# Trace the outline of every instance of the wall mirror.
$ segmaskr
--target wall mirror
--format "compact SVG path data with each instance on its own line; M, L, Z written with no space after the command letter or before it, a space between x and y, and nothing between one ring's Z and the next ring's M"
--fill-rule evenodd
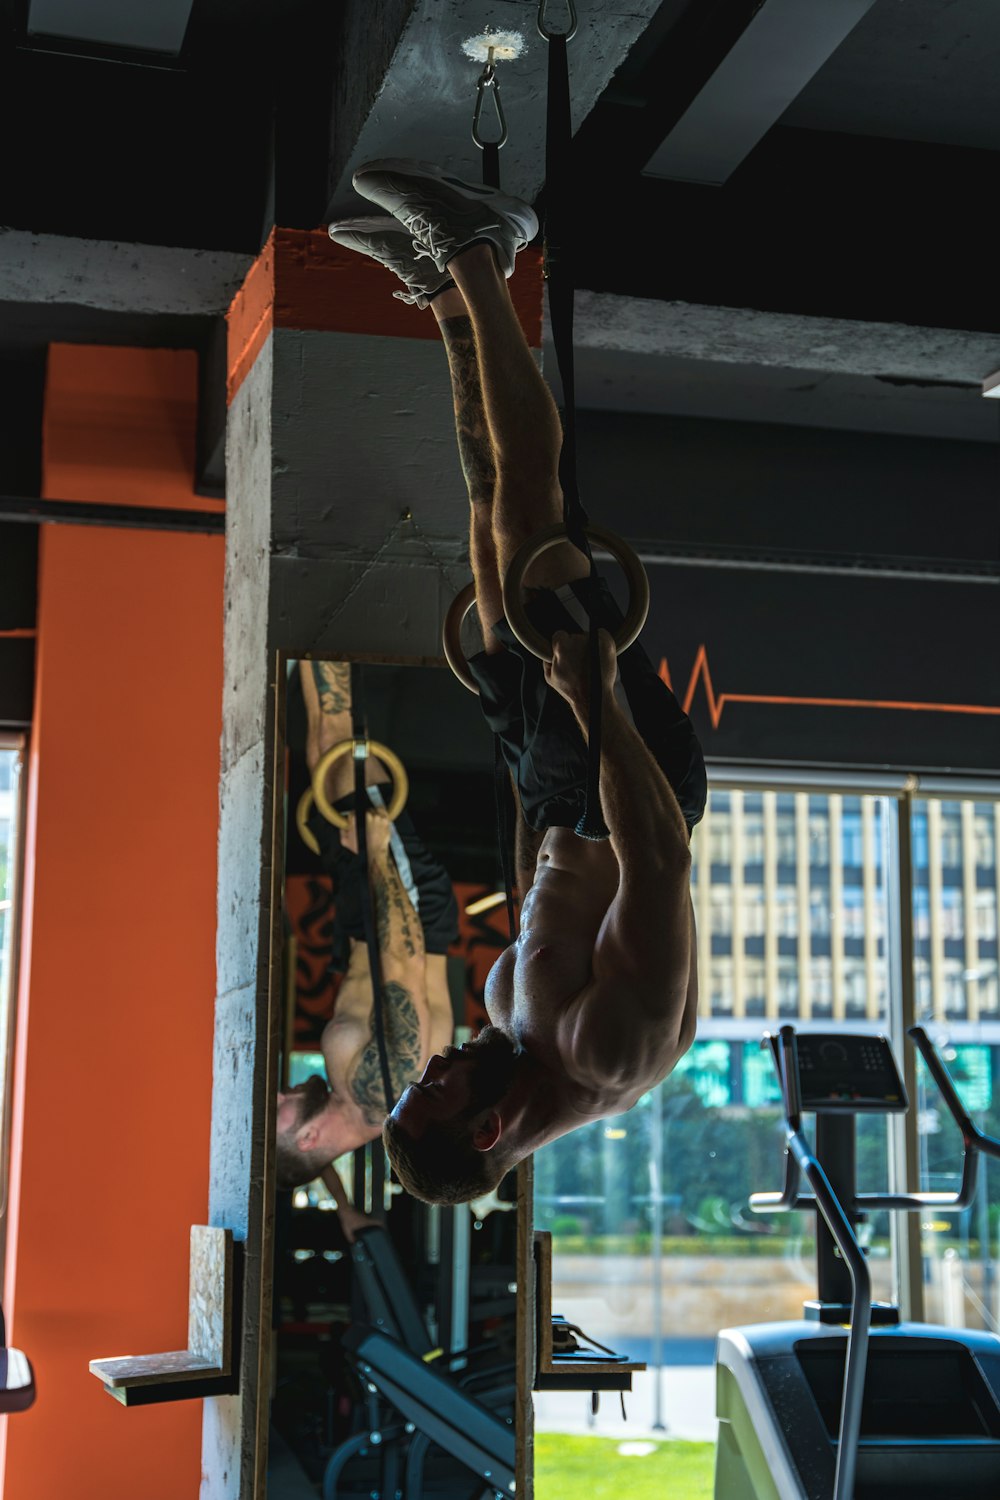
M273 1271L273 1337L269 1497L430 1494L464 1500L476 1487L476 1471L421 1428L421 1416L399 1410L403 1389L452 1427L471 1431L476 1415L462 1405L469 1395L501 1423L513 1456L517 1401L518 1181L512 1172L491 1197L458 1207L428 1206L391 1182L380 1130L382 1089L354 823L341 831L316 811L311 791L311 765L351 732L350 663L286 661L285 845L281 967L282 1006ZM407 803L386 837L383 819L369 838L369 885L379 900L377 941L381 943L383 1031L394 1091L420 1076L427 1058L473 1037L486 1019L482 990L492 961L508 940L497 840L492 745L473 698L439 667L363 663L354 674L371 740L387 747L406 770ZM350 816L353 761L349 750L325 779L331 801ZM388 1368L369 1380L373 1331L392 1340ZM385 779L368 795L373 805L391 803L395 780ZM481 1448L502 1435L490 1428L472 1435ZM369 781L385 775L372 758Z

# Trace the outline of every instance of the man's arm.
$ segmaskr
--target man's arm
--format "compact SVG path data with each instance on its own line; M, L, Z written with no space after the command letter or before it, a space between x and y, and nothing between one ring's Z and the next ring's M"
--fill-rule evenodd
M442 1052L453 1041L455 1022L447 975L447 956L443 954L426 954L425 979L428 1010L430 1021L428 1039L419 1063L424 1064L431 1055Z
M524 816L517 787L512 776L511 780L515 810L514 877L519 900L523 901L535 878L538 854L545 830L531 829Z
M423 974L425 959L423 929L392 856L390 842L392 826L384 812L369 813L367 818L369 881L372 894L383 977L403 976L411 983Z
M625 1013L658 1025L660 1038L671 1037L678 1059L690 1044L697 987L693 972L694 939L690 886L690 852L687 828L672 787L612 695L616 660L612 639L601 631L603 689L600 784L602 808L620 871L619 888L598 934L593 957L594 993L584 998L585 1027L601 1025L594 1047L614 1046L612 1035ZM586 638L556 633L553 663L546 671L550 682L568 701L586 738L588 717Z
M349 1200L341 1178L332 1163L321 1172L321 1180L335 1201L342 1230L349 1243L353 1243L357 1231L361 1228L381 1223L378 1219L368 1217L354 1206Z
M367 823L369 850L369 881L372 895L382 978L382 1017L392 1090L396 1098L421 1072L421 1019L426 1017L427 1005L423 931L389 850L390 823L384 814L369 813ZM351 1097L371 1127L380 1126L387 1112L379 1049L374 1025L373 990L368 985L366 1017L344 1015L344 1023L364 1028L364 1040L345 1069L345 1082Z
M620 871L619 889L603 923L594 949L594 980L628 984L650 1016L676 1027L679 1042L691 975L693 921L690 892L691 859L686 825L670 785L637 733L609 694L602 713L600 799Z

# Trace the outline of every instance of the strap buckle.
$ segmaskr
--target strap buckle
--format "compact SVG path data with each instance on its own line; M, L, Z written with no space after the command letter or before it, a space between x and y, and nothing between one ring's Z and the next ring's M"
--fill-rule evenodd
M472 137L475 144L482 150L490 146L498 150L505 144L508 137L507 125L501 101L495 64L493 60L494 48L490 46L488 60L477 82L477 95L472 127ZM482 113L487 90L491 90L500 133L497 139L486 141L481 134Z
M575 0L566 0L569 16L569 26L564 32L557 32L548 28L545 21L545 12L547 8L547 0L539 0L537 19L537 28L540 35L547 41L561 37L568 41L574 36L577 28L577 16Z

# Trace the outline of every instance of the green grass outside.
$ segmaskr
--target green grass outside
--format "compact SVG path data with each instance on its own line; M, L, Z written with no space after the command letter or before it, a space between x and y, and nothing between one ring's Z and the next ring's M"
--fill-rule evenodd
M797 1253L807 1256L814 1252L814 1241L810 1238L788 1236L715 1235L711 1236L663 1236L661 1242L662 1253L666 1256L704 1257L709 1256L772 1257L786 1255L793 1247ZM642 1233L631 1235L553 1235L553 1250L561 1255L616 1254L649 1257L652 1248L651 1235Z
M712 1500L715 1444L668 1440L656 1444L656 1451L644 1456L624 1456L619 1453L620 1446L643 1439L611 1439L542 1432L535 1436L535 1500L569 1500L582 1495L588 1500L664 1500Z

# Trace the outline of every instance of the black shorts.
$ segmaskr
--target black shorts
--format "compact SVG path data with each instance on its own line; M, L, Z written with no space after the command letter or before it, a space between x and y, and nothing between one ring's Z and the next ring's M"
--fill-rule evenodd
M394 831L399 834L411 874L415 903L423 932L426 954L444 954L458 938L458 909L450 877L422 842L405 808L394 822ZM335 906L331 969L338 973L345 973L350 955L350 939L365 941L362 899L364 887L364 872L360 856L342 845L337 827L327 821L313 804L308 819L308 826L319 844L321 862L332 879ZM333 803L340 812L354 811L355 795L351 793ZM400 876L408 884L403 870Z
M517 783L523 815L531 828L575 827L582 816L586 795L588 752L582 732L567 702L545 680L542 662L520 644L504 619L494 627L494 633L507 649L496 653L478 652L467 659L480 690L480 705L490 727L499 738L505 760ZM674 791L689 830L702 818L707 796L707 781L702 751L690 720L638 641L619 657L620 680L635 727ZM614 633L623 617L604 579L583 578L558 591L539 588L525 606L530 621L547 637L557 630L581 632L584 626L567 607L575 599L589 617L591 599L598 624Z

